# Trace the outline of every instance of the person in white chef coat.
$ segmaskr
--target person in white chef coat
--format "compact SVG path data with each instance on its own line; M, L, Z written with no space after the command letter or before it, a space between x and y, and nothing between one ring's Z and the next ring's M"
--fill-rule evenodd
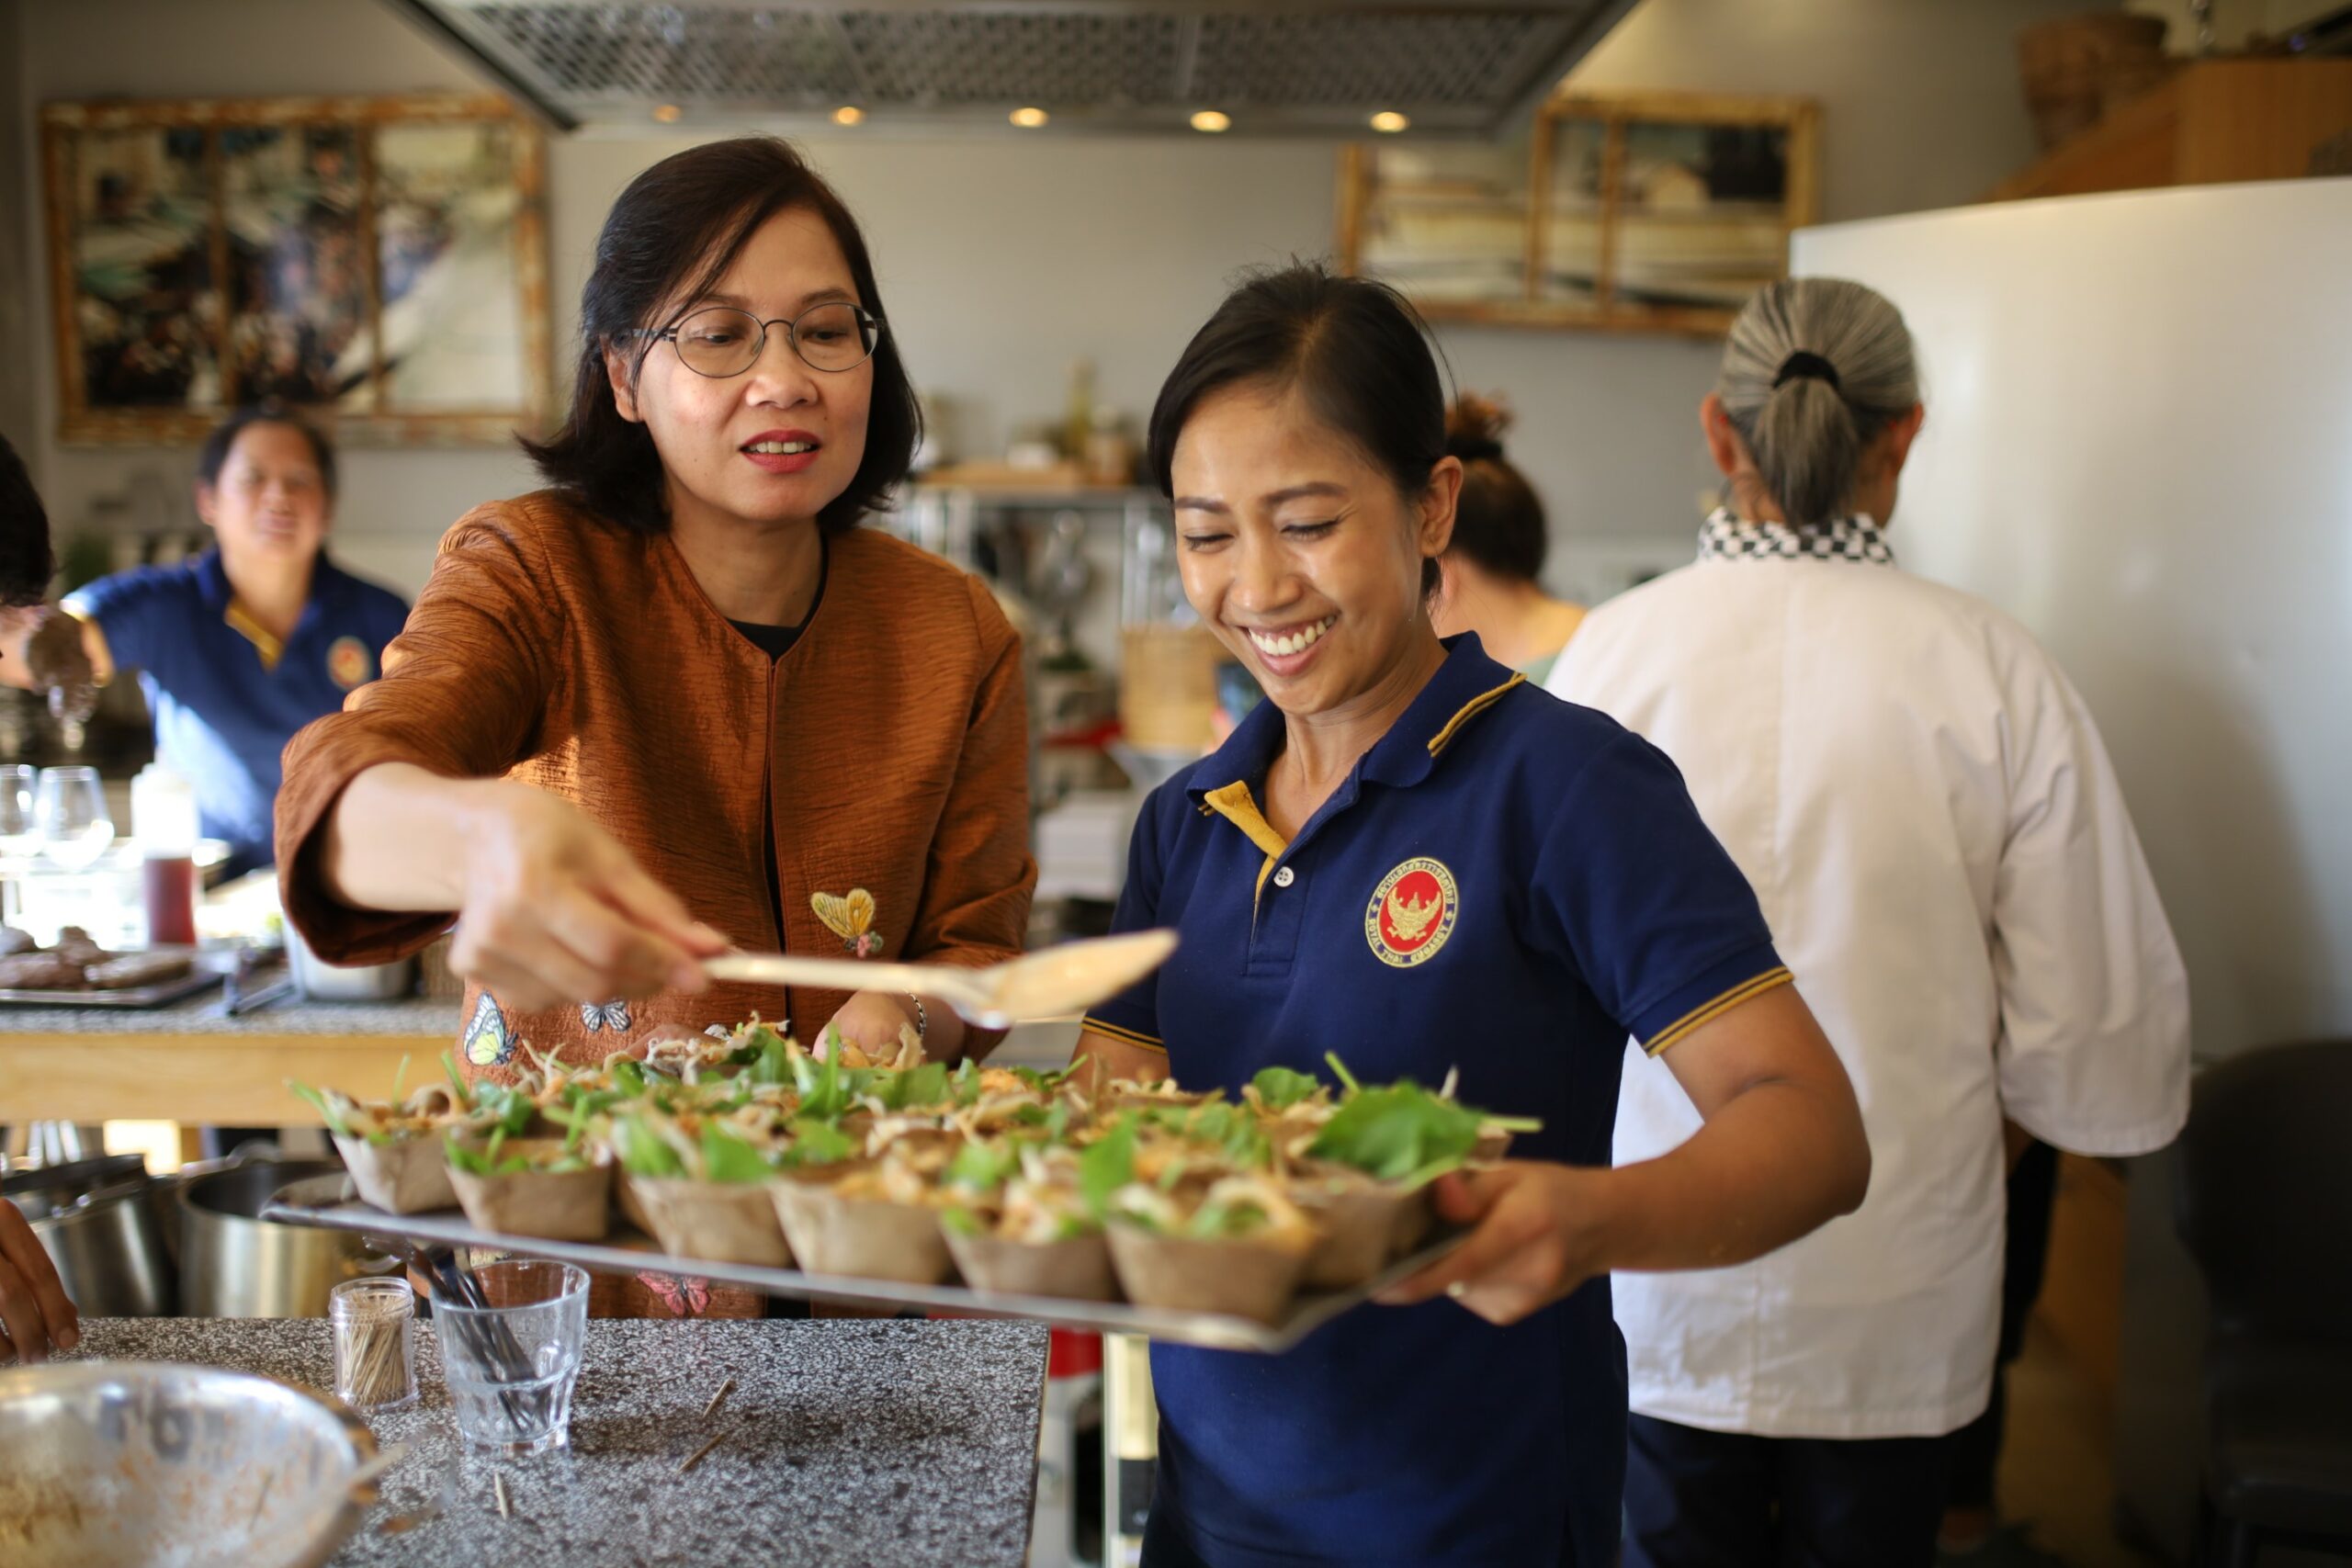
M2028 1135L2089 1156L2139 1155L2170 1142L2187 1117L2188 1010L2184 970L2108 757L2083 699L2025 628L1992 605L1900 570L1889 541L1900 473L1924 422L1910 336L1895 306L1855 282L1801 278L1769 286L1740 313L1701 418L1727 501L1702 527L1697 561L1595 608L1555 667L1550 690L1608 713L1665 750L1684 773L1702 816L1757 889L1775 940L1857 1087L1875 1165L1860 1210L1758 1261L1713 1272L1618 1275L1614 1313L1628 1346L1631 1412L1625 1568L1774 1563L1838 1568L1922 1568L1935 1560L1948 1435L1985 1410L1998 1325L2007 1154ZM1698 1132L1701 1120L1665 1063L1633 1055L1623 1078L1613 1151L1619 1164L1661 1155Z

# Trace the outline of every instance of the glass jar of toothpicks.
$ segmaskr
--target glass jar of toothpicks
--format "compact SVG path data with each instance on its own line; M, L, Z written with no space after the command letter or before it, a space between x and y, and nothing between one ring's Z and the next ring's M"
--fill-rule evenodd
M356 1411L374 1413L403 1408L419 1398L414 1366L415 1297L405 1278L397 1277L356 1279L335 1286L330 1296L330 1316L334 1330L335 1395Z

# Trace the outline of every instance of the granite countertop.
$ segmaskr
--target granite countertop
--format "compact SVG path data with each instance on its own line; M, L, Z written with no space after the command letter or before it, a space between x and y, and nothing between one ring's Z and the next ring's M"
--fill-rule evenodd
M719 1568L728 1564L1020 1568L1029 1541L1048 1333L1039 1325L983 1321L591 1320L568 1451L509 1461L461 1450L429 1323L417 1329L419 1404L369 1420L380 1448L406 1450L379 1483L381 1499L332 1564L336 1568L466 1568L487 1562ZM87 1319L75 1356L168 1359L249 1370L322 1391L332 1386L331 1328L324 1319ZM728 1437L684 1476L679 1463L721 1430ZM707 1423L700 1413L729 1375L736 1382L720 1412ZM503 1474L511 1515L499 1515L492 1475ZM386 1521L434 1516L387 1534Z
M292 998L233 1018L225 1014L223 992L217 987L177 1003L153 1008L0 1006L0 1035L284 1036L322 1037L408 1036L450 1043L461 1032L461 1004L456 1000L415 998L377 1002L319 1002Z

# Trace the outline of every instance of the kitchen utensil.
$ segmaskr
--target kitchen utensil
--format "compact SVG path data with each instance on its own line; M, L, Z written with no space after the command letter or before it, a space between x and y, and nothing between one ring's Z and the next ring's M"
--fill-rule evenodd
M1465 1232L1448 1230L1353 1289L1300 1292L1274 1325L1225 1314L1021 1293L979 1292L964 1285L818 1274L797 1269L672 1258L635 1230L618 1227L602 1243L569 1243L481 1232L455 1213L392 1216L349 1200L345 1178L295 1183L279 1193L266 1213L274 1219L382 1235L394 1230L439 1247L469 1247L567 1261L600 1273L639 1274L651 1269L741 1285L777 1297L843 1299L960 1314L1012 1315L1105 1333L1144 1335L1159 1341L1242 1351L1276 1352L1287 1349L1324 1323L1425 1267L1457 1245ZM435 1312L450 1288L435 1284Z
M148 1201L149 1182L140 1156L125 1155L17 1171L6 1178L6 1193L19 1206L55 1266L67 1294L84 1314L95 1316L158 1316L172 1313L175 1301L174 1272L157 1213Z
M910 992L943 999L968 1021L984 1028L1006 1028L1018 1021L1069 1016L1113 996L1154 972L1176 948L1177 934L1168 929L1061 944L999 964L975 969L781 954L729 953L705 962L705 970L713 979L774 985Z
M187 1183L179 1193L184 1238L181 1262L182 1310L191 1316L284 1317L327 1315L331 1289L346 1279L387 1273L398 1267L397 1259L370 1252L357 1236L329 1238L313 1229L262 1219L262 1208L277 1188L307 1177L326 1176L345 1179L341 1166L332 1161L259 1160L203 1175Z
M377 1454L373 1438L356 1416L304 1390L259 1375L165 1362L66 1360L0 1371L0 1496L21 1500L0 1543L0 1568L171 1563L216 1568L319 1568L356 1529L373 1495L365 1468Z
M461 1438L469 1444L508 1455L531 1454L568 1445L571 1398L582 1360L587 1310L588 1274L574 1265L538 1259L508 1259L469 1270L475 1286L463 1294L483 1305L435 1294L435 1315L447 1382Z
M290 921L285 928L285 943L291 976L300 994L310 999L330 1001L382 1001L409 996L413 988L416 970L413 957L377 964L340 965L327 964L313 952Z

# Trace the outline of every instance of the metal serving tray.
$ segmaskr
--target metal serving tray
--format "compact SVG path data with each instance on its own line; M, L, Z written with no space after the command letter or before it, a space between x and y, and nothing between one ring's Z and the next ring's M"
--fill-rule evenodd
M164 1006L218 986L239 963L241 947L127 947L114 956L128 960L153 954L187 959L195 967L175 980L157 980L152 985L119 985L114 989L0 989L0 1006L97 1006L101 1009L137 1009L141 1006Z
M826 1297L974 1315L1023 1317L1069 1326L1220 1349L1277 1353L1290 1348L1313 1330L1447 1252L1461 1240L1461 1232L1443 1235L1354 1291L1300 1293L1281 1324L1272 1325L1236 1316L1039 1296L984 1292L961 1284L922 1285L676 1258L662 1253L653 1241L616 1217L612 1234L602 1243L575 1243L503 1235L476 1229L458 1210L396 1216L356 1201L348 1177L332 1175L298 1181L279 1190L260 1213L263 1220L414 1238L421 1242L497 1250L571 1262L594 1271L637 1273L652 1268L744 1286L775 1297Z
M139 987L109 989L35 989L0 988L0 1004L49 1008L146 1009L168 1005L220 985L225 976L219 970L201 967L173 980Z

